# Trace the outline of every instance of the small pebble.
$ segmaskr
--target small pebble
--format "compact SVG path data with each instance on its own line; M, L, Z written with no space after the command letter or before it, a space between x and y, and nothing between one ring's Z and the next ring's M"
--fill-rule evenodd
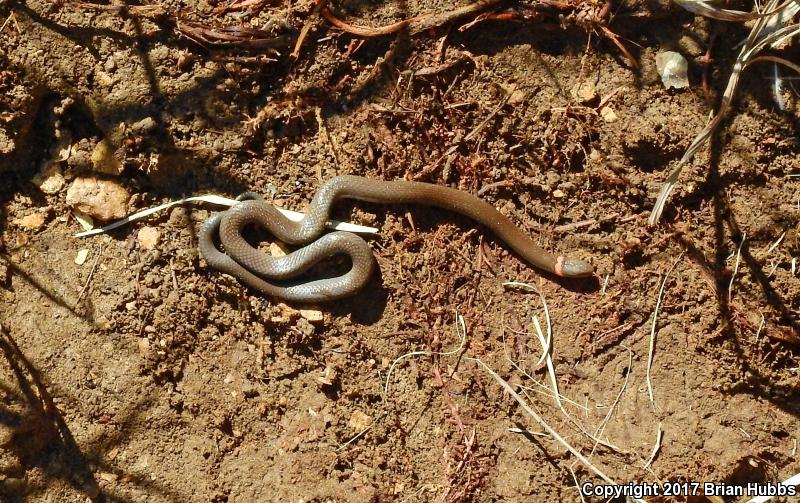
M95 70L94 75L94 83L101 87L107 88L112 86L115 82L115 81L112 75L102 70Z
M142 135L146 134L156 129L157 125L156 121L151 117L145 117L145 118L132 124L131 126L131 130L136 133Z
M14 224L27 230L35 231L40 229L45 223L45 214L39 212L35 212L24 217L17 219L13 220Z
M146 357L150 354L150 341L146 338L139 338L137 345L141 356Z
M347 425L352 428L354 431L359 432L363 431L371 425L373 421L372 417L357 409L352 415Z
M312 323L318 323L323 321L323 315L322 311L314 309L300 309L299 312L300 316L304 318L308 321Z
M100 479L101 479L106 482L113 482L117 481L118 477L116 474L108 472L101 472L99 475Z
M276 242L271 242L269 245L269 252L272 257L281 257L285 256L289 253L289 249L282 243Z
M15 434L14 428L8 425L0 424L0 448L9 444L14 440Z
M605 106L600 109L600 114L606 123L611 123L616 122L618 118L616 114L612 108L608 106Z
M75 218L79 223L84 230L90 230L94 228L94 221L92 217L88 215L77 209L73 209L72 213Z
M89 250L87 249L82 249L80 250L79 250L74 260L74 263L79 266L84 264L85 263L87 259L89 254Z
M700 56L705 52L701 46L694 37L688 35L684 35L679 40L678 44L682 52L687 53L689 56L696 57Z
M332 386L335 382L337 378L336 370L329 366L327 366L321 375L317 377L317 382L323 385Z
M578 102L584 105L589 105L596 101L598 97L594 83L590 81L575 84L571 92L573 97L576 98Z
M682 89L689 86L688 75L688 62L680 53L672 51L665 51L656 54L656 65L663 84L667 89L671 88Z
M65 184L65 180L63 176L62 171L59 165L55 163L48 166L35 176L32 180L33 182L43 193L52 195L61 191Z
M159 242L160 236L158 229L154 227L145 226L138 230L137 237L137 241L140 247L145 250L151 250L155 249Z

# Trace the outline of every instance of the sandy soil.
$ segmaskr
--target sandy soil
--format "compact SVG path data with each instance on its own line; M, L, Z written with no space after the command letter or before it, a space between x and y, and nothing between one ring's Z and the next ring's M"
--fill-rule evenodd
M775 105L765 64L747 71L731 119L689 166L660 226L645 225L661 182L716 106L747 27L698 19L663 0L614 3L610 22L597 19L601 3L513 4L529 18L475 20L476 14L440 26L363 39L330 26L310 0L259 2L254 10L223 10L224 3L161 1L151 10L100 9L68 2L0 0L0 498L4 501L233 501L580 501L575 482L600 480L539 426L475 361L477 357L511 384L552 427L615 481L775 482L799 472L800 404L798 359L800 288L793 260L800 256L800 178L798 127L800 102L787 88L783 112ZM214 209L207 207L176 208L100 237L74 239L80 228L65 200L68 185L79 176L116 180L132 194L129 212L188 195L256 191L284 206L301 210L324 179L344 173L435 182L481 195L553 250L568 251L596 265L596 279L564 282L531 269L488 233L464 218L428 208L349 203L338 204L335 217L381 228L372 243L381 271L359 296L319 307L321 319L275 302L206 267L196 248L198 228ZM450 0L426 2L334 2L330 11L352 25L377 26L461 6ZM553 330L553 362L566 416L556 405L532 319L545 320L538 294L503 286L508 280L534 284L546 299ZM691 88L666 91L655 69L655 54L664 49L680 50L689 60ZM645 377L658 290L669 269L655 331L651 402ZM49 170L61 173L64 186L43 190L37 182ZM262 47L245 47L245 27L262 30ZM239 42L215 43L221 27L233 27ZM634 61L602 33L601 25L616 33ZM139 232L155 228L159 242L149 250ZM304 26L309 33L296 59L289 56ZM595 444L578 427L598 435L614 448ZM108 155L92 163L101 141ZM741 501L695 496L688 501ZM74 259L84 248L89 255L81 266ZM458 317L467 329L459 347ZM703 64L713 34L712 62ZM117 165L122 173L93 173Z

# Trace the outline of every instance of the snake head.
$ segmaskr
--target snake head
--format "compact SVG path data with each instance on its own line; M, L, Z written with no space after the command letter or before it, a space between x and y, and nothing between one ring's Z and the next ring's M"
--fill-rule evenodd
M589 277L594 274L594 269L592 265L585 261L572 257L560 256L557 258L554 272L559 276L569 278L576 278Z

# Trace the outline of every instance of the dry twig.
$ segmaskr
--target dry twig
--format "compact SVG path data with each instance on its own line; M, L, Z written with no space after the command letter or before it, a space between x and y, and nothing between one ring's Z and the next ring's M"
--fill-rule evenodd
M368 27L352 25L336 17L327 6L322 5L320 12L323 17L334 26L348 33L365 38L378 37L392 34L403 30L407 31L409 35L413 36L428 30L436 28L470 15L478 13L501 2L501 0L480 0L474 3L456 9L452 11L420 15L402 21L379 27Z

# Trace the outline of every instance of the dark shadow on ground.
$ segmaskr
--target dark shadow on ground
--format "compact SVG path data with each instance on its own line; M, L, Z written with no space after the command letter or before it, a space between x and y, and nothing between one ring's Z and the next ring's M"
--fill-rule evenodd
M780 385L771 382L771 377L763 374L750 361L755 357L763 357L762 352L771 352L766 344L752 347L752 335L745 332L745 328L750 329L749 324L742 318L748 314L747 309L728 294L731 274L727 262L732 250L741 250L741 261L747 273L760 288L760 297L772 309L764 330L773 330L778 326L784 326L796 334L800 333L800 322L786 301L772 285L772 280L763 272L761 263L754 257L746 239L742 245L744 236L739 227L736 215L727 197L728 186L739 181L733 177L726 177L720 174L720 162L725 143L722 139L730 120L725 120L710 140L711 151L708 176L697 192L698 197L711 199L713 206L714 232L714 261L705 259L699 247L682 238L678 238L678 242L687 252L689 256L708 276L713 285L721 328L720 340L730 342L740 368L739 375L749 376L725 392L732 394L746 393L760 398L795 416L800 418L800 389L794 386ZM789 346L788 351L796 351ZM772 344L784 344L779 341Z
M85 454L77 444L55 403L39 372L23 354L12 335L0 324L0 349L15 377L26 407L26 417L18 419L18 423L11 441L5 448L13 452L25 467L40 466L47 470L43 464L53 456L62 460L63 472L51 475L65 479L77 490L96 501L103 501L98 484L93 475Z
M51 480L63 480L94 502L125 502L132 501L117 494L116 485L110 485L107 491L102 491L93 474L96 470L112 474L139 488L166 498L171 501L180 501L184 496L148 476L126 473L108 459L108 453L127 442L135 433L135 427L156 403L153 394L147 394L116 417L112 434L104 434L85 442L83 446L78 445L54 399L41 373L26 357L9 331L0 324L0 351L14 375L16 383L9 386L0 381L0 393L6 395L6 403L22 404L23 413L0 406L0 425L11 431L10 442L0 447L13 454L19 464L8 473L0 467L0 475L24 478L25 471L37 467L44 473L45 484L29 486L25 494L3 495L1 486L0 493L3 501L24 501L45 493ZM80 407L81 401L56 390L63 408L73 404Z

